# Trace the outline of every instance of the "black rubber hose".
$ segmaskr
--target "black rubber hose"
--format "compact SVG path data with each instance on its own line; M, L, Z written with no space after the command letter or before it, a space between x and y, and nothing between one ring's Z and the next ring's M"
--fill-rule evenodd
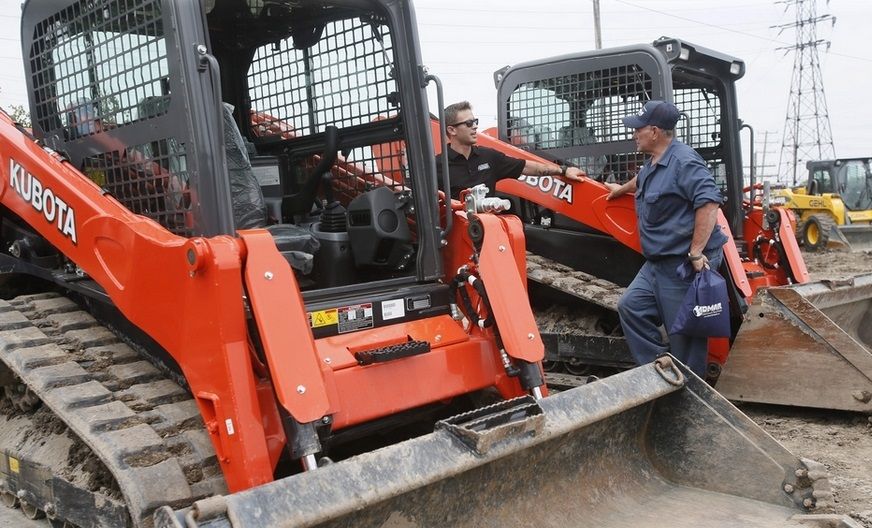
M463 270L454 277L450 284L450 289L452 298L456 299L458 294L460 295L462 309L473 325L477 325L480 319L473 307L468 293L465 288L465 284L471 274Z
M495 322L493 311L490 304L483 281L480 279L472 281L472 285L482 299L483 302L488 311L488 316L482 325L486 328L492 326Z
M472 305L471 299L465 287L468 282L470 277L474 279L471 283L474 288L481 298L488 312L488 316L481 325L484 329L494 325L495 321L483 282L479 279L474 277L467 271L462 271L456 275L450 284L450 289L455 299L458 293L460 296L463 309L467 316L474 325L478 325L481 318Z
M760 236L755 241L753 248L753 253L756 260L760 262L763 267L767 269L777 269L779 266L784 267L785 263L788 262L782 244L778 241L774 240L770 240L764 237ZM775 250L778 256L777 265L768 263L763 257L762 250L762 245L765 243L770 244Z

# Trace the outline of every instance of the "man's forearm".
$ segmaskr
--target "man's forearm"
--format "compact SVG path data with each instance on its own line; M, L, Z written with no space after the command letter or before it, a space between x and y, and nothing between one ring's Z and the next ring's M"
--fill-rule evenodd
M549 164L528 160L527 160L524 167L523 174L534 176L544 176L551 175L558 176L562 174L561 167L555 164Z
M565 181L574 182L581 182L586 175L584 171L576 167L568 167L564 165L557 165L527 160L524 167L523 174L531 176L557 176L561 178Z
M717 219L718 203L708 203L696 209L695 214L694 230L690 248L690 255L700 255L705 248L714 228Z

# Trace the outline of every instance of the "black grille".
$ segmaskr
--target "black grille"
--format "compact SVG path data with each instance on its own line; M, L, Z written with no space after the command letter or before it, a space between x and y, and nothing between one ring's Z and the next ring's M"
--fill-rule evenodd
M165 114L168 105L154 103L168 96L168 63L161 14L161 0L130 0L114 2L110 9L105 2L82 0L55 14L35 26L34 43L30 57L32 81L37 102L34 118L42 130L51 131L63 126L67 140L96 134L104 130L117 128L146 117L152 117L155 109Z
M697 149L718 147L721 143L721 118L720 99L716 93L708 89L696 88L676 88L674 92L674 103L690 120L689 135L685 126L686 121L680 121L678 127L679 137L688 144Z
M341 128L370 123L378 118L398 113L398 102L392 70L393 52L390 33L387 26L379 22L354 18L327 23L319 42L304 50L294 48L292 39L288 38L257 50L248 73L249 93L254 111L268 116L266 121L284 126L290 125L297 136L304 136L323 131L325 126L332 125Z
M389 28L384 23L370 19L350 18L327 23L319 41L305 50L295 49L291 37L257 49L248 72L249 95L252 106L252 136L266 140L284 139L291 157L291 165L302 169L298 179L303 180L317 164L319 157L306 149L295 155L295 141L323 132L329 124L342 130L341 152L331 172L334 197L347 204L354 197L377 186L386 186L400 192L410 186L408 165L405 157L400 122L400 105L393 73L393 50Z
M169 139L131 147L86 158L84 162L84 172L93 180L122 202L131 211L153 219L174 233L184 236L191 236L194 232L190 212L189 180L184 146Z
M619 118L638 111L640 104L651 96L651 77L637 66L629 65L529 82L520 85L513 92L509 101L509 117L507 131L511 143L525 148L537 150L578 146L631 139L632 132L624 127Z
M649 99L652 92L652 78L637 65L624 65L523 83L514 90L509 101L509 118L507 122L507 135L510 142L522 148L550 153L554 158L579 166L595 179L622 182L631 179L644 161L644 156L638 153L612 154L606 155L597 145L632 140L632 130L625 128L620 118L638 112L642 104Z
M675 104L683 114L676 131L677 137L692 147L702 156L721 190L727 195L728 177L724 156L723 124L721 110L721 98L716 88L709 86L686 86L694 82L681 79L680 72L676 72L676 84L673 94Z
M161 0L119 0L111 2L84 0L75 3L35 25L30 59L30 72L34 94L34 121L41 133L54 136L88 176L133 212L149 217L175 233L186 236L192 234L189 172L184 143L173 137L156 137L153 128L139 129L133 124L168 114L171 104L169 66Z
M645 160L645 156L637 152L622 152L611 143L631 141L632 131L623 125L621 118L639 112L653 92L652 78L637 65L627 65L527 82L518 86L510 96L507 135L511 143L526 149L539 151L583 169L593 178L603 181L624 182L634 177ZM677 137L695 148L703 156L721 188L726 189L726 175L721 152L722 141L721 102L716 88L695 86L691 82L678 81L686 86L677 86L673 95L676 106L684 113L676 128Z

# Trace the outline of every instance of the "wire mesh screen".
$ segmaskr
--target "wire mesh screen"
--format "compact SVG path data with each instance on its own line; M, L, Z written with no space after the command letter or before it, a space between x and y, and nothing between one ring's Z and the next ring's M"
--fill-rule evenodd
M379 117L397 113L399 102L396 92L396 83L392 76L393 49L388 26L380 22L355 18L332 22L326 25L319 41L307 49L294 49L292 39L288 38L257 50L248 73L249 93L253 110L269 117L273 123L292 128L298 137L322 132L327 125L334 125L340 128L369 123Z
M723 124L721 113L721 100L717 90L711 87L691 86L676 86L673 93L674 102L683 115L677 126L676 134L677 138L694 148L703 158L714 177L716 183L722 191L726 193L728 186L728 174L722 151ZM677 80L676 84L683 81Z
M633 153L607 155L571 157L566 162L583 169L588 176L598 181L614 183L624 183L636 176L646 160L646 155L634 151Z
M189 176L184 146L173 140L161 140L89 157L84 160L84 172L93 180L117 198L131 211L153 219L171 231L182 236L192 236L191 203L189 192Z
M679 134L683 141L697 149L718 147L721 143L721 108L720 99L715 91L705 88L675 88L674 93L674 102L678 109L689 117L689 135L684 125L684 118L679 124Z
M716 183L722 192L726 195L728 187L728 176L725 163L722 158L717 157L705 159L706 163L714 178Z
M82 0L36 25L31 57L31 74L37 102L34 119L43 130L54 130L59 124L65 128L68 140L91 135L151 116L143 114L143 102L169 97L167 56L163 30L160 0L121 0L108 7L105 2ZM159 106L165 112L168 104Z
M527 149L542 150L627 140L631 138L632 132L624 127L619 118L638 111L642 103L650 98L652 83L650 76L636 65L626 65L523 83L514 90L508 102L509 110L507 133L509 140L514 144Z
M331 171L331 188L334 198L346 204L355 197L376 187L388 187L397 192L409 190L411 181L408 177L408 167L405 161L404 144L400 140L389 143L352 149L339 156ZM319 156L308 156L301 159L291 160L293 166L301 167L304 175L309 174L319 162Z

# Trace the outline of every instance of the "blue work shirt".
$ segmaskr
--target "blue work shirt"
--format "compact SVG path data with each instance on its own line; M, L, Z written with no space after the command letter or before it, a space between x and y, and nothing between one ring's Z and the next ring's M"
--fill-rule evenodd
M650 158L642 167L637 177L637 191L634 197L643 253L648 260L658 260L670 257L686 257L689 251L695 224L695 210L708 203L722 204L722 195L704 161L695 150L674 138L658 162L652 165ZM720 247L728 240L717 223L704 249L708 250Z

